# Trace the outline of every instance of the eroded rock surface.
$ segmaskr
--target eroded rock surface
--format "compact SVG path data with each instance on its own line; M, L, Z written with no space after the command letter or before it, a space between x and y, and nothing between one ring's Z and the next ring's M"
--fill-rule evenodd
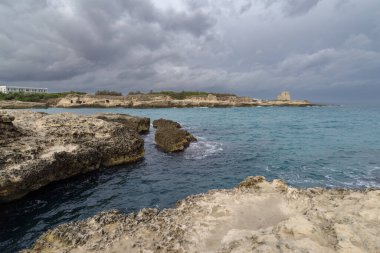
M14 100L1 100L0 103L0 109L19 109L38 108L47 108L48 106L48 104L43 102L26 102Z
M167 127L182 128L182 126L178 123L174 121L160 118L161 119L155 120L153 122L153 126L154 128L163 127Z
M100 115L92 116L81 116L67 113L51 115L28 111L4 111L1 118L0 128L4 128L4 124L11 124L8 132L13 131L18 134L11 135L7 134L0 148L0 202L14 200L53 181L64 179L75 175L97 169L101 166L106 167L136 161L144 157L144 141L135 130L139 129L139 118L133 118L131 125L115 122L111 119L120 118L127 122L123 115L106 115L106 120L100 119ZM4 122L4 118L9 122Z
M198 141L195 137L187 131L183 129L181 129L181 125L178 123L170 120L162 119L157 120L153 121L153 126L157 129L155 135L155 141L158 146L159 147L166 152L170 153L171 152L177 152L182 151L189 146L191 142Z
M60 99L50 106L63 107L116 107L139 108L164 108L177 107L181 108L186 107L231 107L238 106L236 107L249 106L304 106L315 105L305 100L290 100L290 96L282 96L280 100L270 100L254 99L250 97L242 97L233 95L217 96L211 94L199 96L190 96L183 99L175 99L167 95L151 94L138 94L140 95L117 96L105 96L83 95L70 95ZM282 98L286 98L286 100L282 100Z
M188 197L177 203L176 208L159 211L155 209L144 209L137 213L127 215L116 211L104 212L86 220L69 223L48 231L38 239L32 248L23 252L176 252L311 252L315 253L342 252L380 252L380 189L358 190L340 190L315 188L305 189L298 189L290 187L280 180L268 182L262 177L249 177L233 190L212 190L207 193Z
M3 145L9 142L13 141L14 138L16 138L21 135L20 131L14 126L13 122L15 118L14 117L14 116L8 114L0 111L0 145ZM0 163L1 165L1 160Z
M134 130L139 133L142 134L148 133L150 128L150 119L146 117L142 117L132 116L125 114L124 114L123 114L101 113L103 114L96 114L95 116L96 118L111 122L117 122L122 124L126 126L130 129Z

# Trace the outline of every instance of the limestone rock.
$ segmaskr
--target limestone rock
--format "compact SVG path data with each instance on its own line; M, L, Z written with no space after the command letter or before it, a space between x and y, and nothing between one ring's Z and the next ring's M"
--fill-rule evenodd
M0 100L0 109L18 109L37 108L47 108L48 106L48 104L43 102L26 102L14 100Z
M280 94L277 98L277 100L263 100L253 99L250 97L242 97L233 95L217 96L212 94L197 96L191 96L184 99L174 99L167 95L149 94L142 94L123 96L105 96L83 95L70 95L59 99L48 106L65 107L116 107L139 108L164 108L177 107L181 108L188 107L226 107L259 106L306 106L315 105L305 100L296 101L292 101L288 92L287 91Z
M155 135L155 141L158 146L166 152L170 153L173 152L177 152L182 151L189 146L191 142L198 141L195 137L187 131L183 129L181 129L181 125L179 123L169 120L164 119L161 119L153 121L153 126L157 129Z
M154 128L163 127L169 127L171 126L177 128L181 128L182 126L178 123L174 121L160 118L161 119L155 120L153 122L153 126Z
M105 116L106 120L99 119L95 116L81 116L68 113L50 115L28 111L12 111L14 118L14 127L23 134L12 136L0 146L0 202L9 201L20 198L29 192L37 189L52 182L97 169L101 167L106 167L136 161L144 157L144 140L137 134L135 123L125 124L114 122L110 119L121 117L125 123L126 117L109 115ZM1 121L12 121L13 117L1 116ZM0 124L11 124L10 122Z
M277 100L280 101L291 101L290 93L288 91L284 91L282 92L277 96Z
M0 111L0 145L3 145L11 141L15 138L21 135L21 132L14 126L13 122L15 118L11 115Z
M126 126L130 129L134 130L139 133L142 134L148 133L150 128L150 119L146 117L140 117L132 116L125 114L101 113L103 114L99 114L95 115L96 118L111 122L117 122L122 124Z
M380 210L380 189L361 190L323 189L319 188L301 189L290 187L280 180L269 182L263 177L249 177L236 188L229 190L213 190L206 193L188 197L178 202L176 207L159 212L155 209L144 209L139 212L127 215L116 211L104 212L84 220L61 225L43 234L30 249L24 251L24 253L44 252L156 252L187 252L191 253L202 252L303 252L380 252Z

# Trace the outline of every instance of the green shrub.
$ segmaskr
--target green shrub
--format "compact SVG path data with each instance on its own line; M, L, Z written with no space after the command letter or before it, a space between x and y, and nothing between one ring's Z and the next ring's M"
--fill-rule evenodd
M121 92L106 90L99 90L94 94L97 95L101 95L116 96L122 96L122 93Z
M151 90L148 94L153 95L165 95L169 96L174 99L182 100L192 96L207 96L208 94L212 94L218 97L229 96L235 96L234 94L224 93L213 93L197 91L183 91L179 92L171 91L160 91L156 92ZM134 91L130 92L129 91L128 95L132 95L145 94L139 91L133 92Z
M15 100L27 102L40 102L45 101L49 99L58 98L64 97L70 94L80 95L87 94L83 92L79 92L71 91L70 92L54 93L25 93L21 92L15 93L7 93L9 94L0 93L0 100Z

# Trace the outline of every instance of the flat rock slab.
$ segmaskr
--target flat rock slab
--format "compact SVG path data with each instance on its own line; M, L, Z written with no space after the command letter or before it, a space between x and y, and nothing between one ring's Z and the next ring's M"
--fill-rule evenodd
M102 166L107 167L136 161L144 157L144 142L138 133L139 125L144 125L145 119L128 116L107 114L104 121L99 115L95 116L76 115L68 113L47 115L49 114L26 111L10 111L2 111L13 119L11 131L16 131L18 135L7 135L3 134L0 149L0 203L20 198L29 192L37 189L52 182L97 169ZM108 119L119 118L125 119L122 123Z
M153 209L143 209L137 213L127 215L117 211L103 212L85 220L61 225L43 234L30 249L23 251L28 253L41 252L184 252L289 252L342 252L380 252L380 189L362 190L344 190L313 188L299 189L290 187L280 180L266 181L264 177L249 177L232 190L213 190L206 193L188 197L177 203L177 207L160 211Z
M137 132L141 134L144 134L149 132L150 126L150 119L146 117L142 117L132 116L125 114L100 113L102 114L98 114L94 115L96 118L111 122L115 122L120 123Z

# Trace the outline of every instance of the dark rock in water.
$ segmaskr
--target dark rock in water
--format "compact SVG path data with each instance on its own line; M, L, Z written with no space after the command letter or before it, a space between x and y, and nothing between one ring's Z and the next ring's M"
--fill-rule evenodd
M197 140L196 139L195 137L185 130L176 128L172 128L168 127L170 128L160 128L156 131L155 140L156 144L166 152L175 152L182 151L191 144L189 143Z
M119 114L105 113L103 114L99 114L95 115L96 118L111 122L118 122L139 133L142 134L148 133L150 128L150 119L146 117L142 117L132 116L125 114Z
M191 144L189 143L198 140L191 134L188 131L181 129L181 125L179 123L169 120L164 119L160 119L153 122L153 126L157 128L155 136L155 141L158 146L166 152L170 153L171 152L178 152L183 150Z
M174 121L160 118L161 119L155 120L153 122L153 126L154 128L163 127L170 127L181 128L181 125L178 123Z
M131 124L123 123L113 122L113 118L124 118L119 115L114 116L110 115L105 116L106 121L95 116L81 116L68 113L51 115L27 111L12 111L13 116L1 114L1 135L3 141L0 146L0 202L10 201L20 198L29 192L40 188L52 182L97 169L101 166L105 167L137 161L144 157L144 141L136 131L144 128L136 123L140 119L132 120ZM4 132L7 138L3 138ZM14 132L18 134L9 135Z

